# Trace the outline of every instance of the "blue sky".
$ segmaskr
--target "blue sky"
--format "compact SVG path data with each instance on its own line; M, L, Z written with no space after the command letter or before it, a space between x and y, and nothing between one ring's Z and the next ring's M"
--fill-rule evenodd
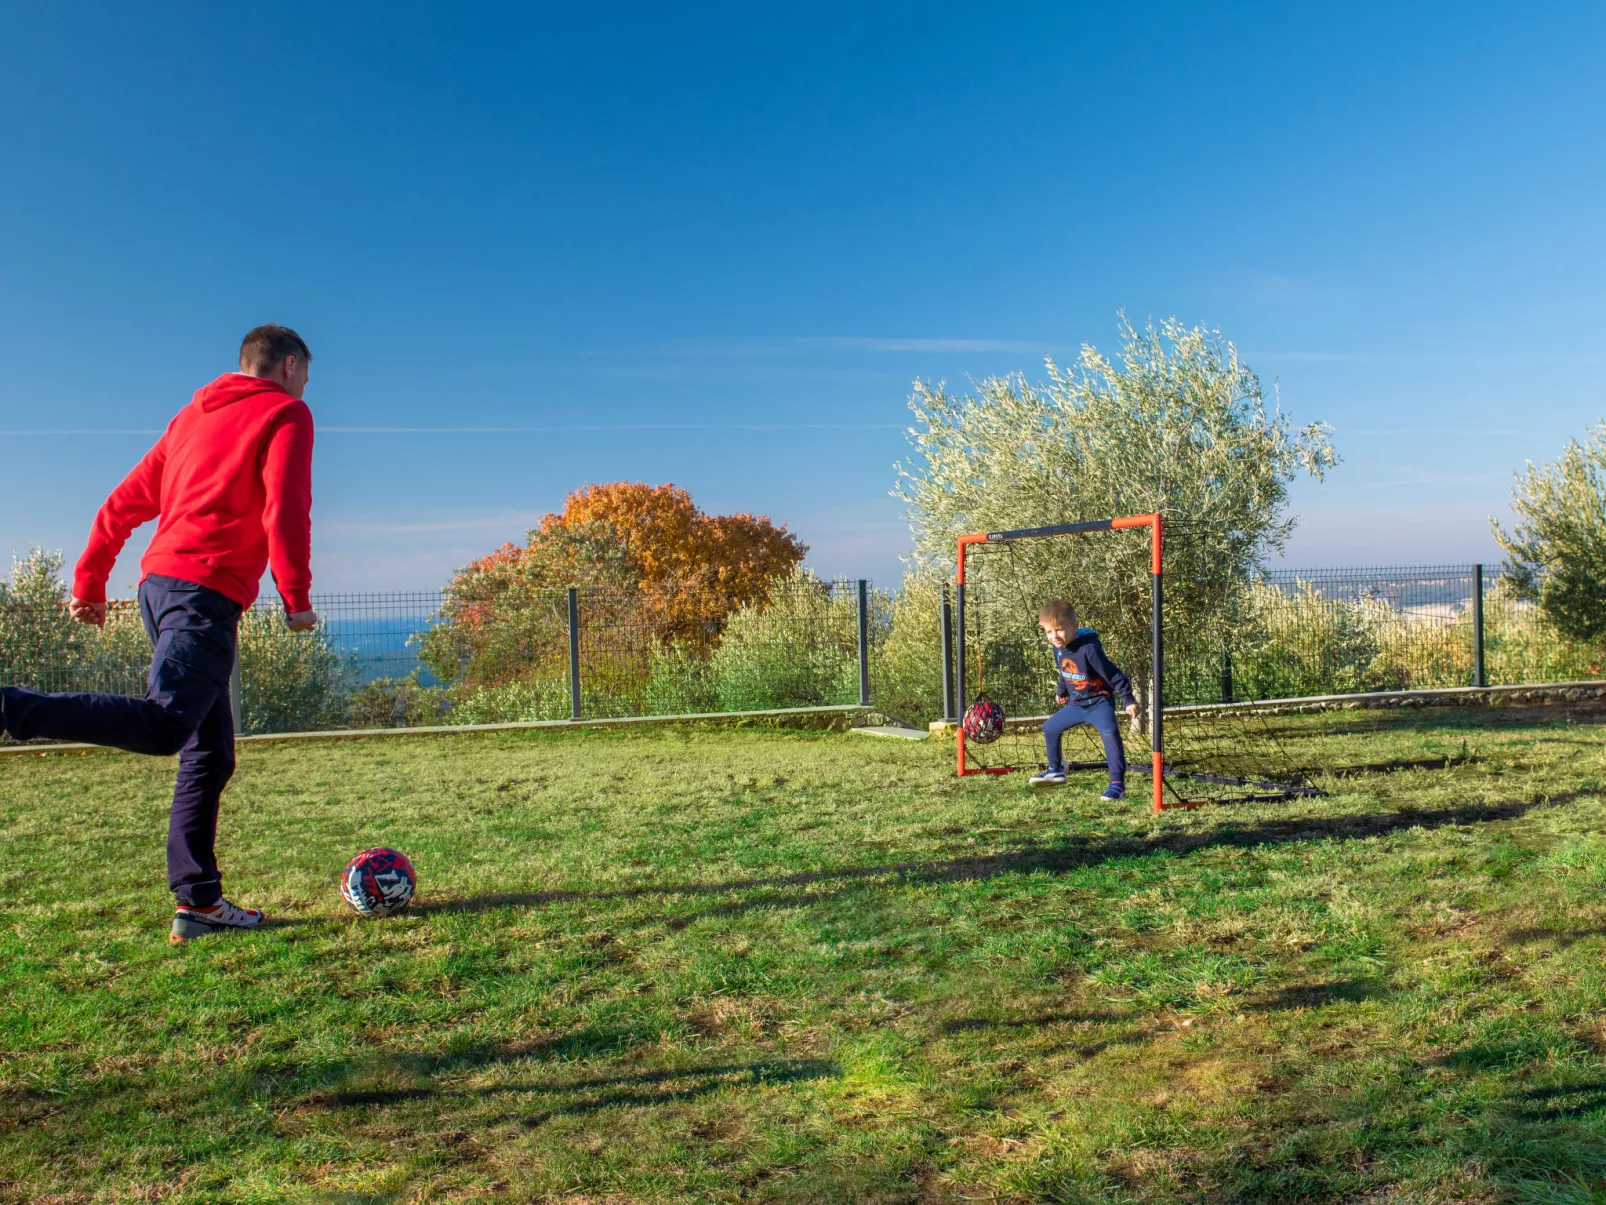
M344 4L249 9L205 4L14 6L0 48L0 354L0 554L38 544L75 556L97 504L195 387L228 368L244 329L269 319L297 326L315 350L317 581L320 589L433 587L462 561L513 538L583 482L627 478L685 485L705 509L764 511L803 535L821 572L894 578L908 537L891 489L910 381L1024 370L1115 340L1116 312L1220 327L1299 421L1329 421L1345 463L1323 485L1298 487L1293 562L1309 565L1496 559L1486 518L1505 512L1513 467L1554 456L1605 412L1606 9L1597 4L600 6ZM135 581L135 557L125 554L112 585Z

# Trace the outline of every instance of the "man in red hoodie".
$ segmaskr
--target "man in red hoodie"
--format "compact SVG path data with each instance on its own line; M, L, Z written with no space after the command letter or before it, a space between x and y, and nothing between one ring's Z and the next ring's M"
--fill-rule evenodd
M106 580L132 529L159 516L157 531L141 562L140 611L155 648L144 699L85 693L46 694L15 688L0 688L0 728L20 740L43 738L83 741L159 756L180 756L167 845L169 884L178 902L170 940L181 941L223 929L250 929L262 923L261 911L236 907L224 898L214 845L221 795L234 770L234 723L228 694L240 616L254 602L264 570L271 565L291 630L308 631L318 623L310 602L311 463L314 433L312 415L302 399L312 357L301 337L286 327L265 324L247 333L240 350L240 372L226 374L198 391L154 446L101 507L75 571L70 612L80 622L100 626L106 621Z

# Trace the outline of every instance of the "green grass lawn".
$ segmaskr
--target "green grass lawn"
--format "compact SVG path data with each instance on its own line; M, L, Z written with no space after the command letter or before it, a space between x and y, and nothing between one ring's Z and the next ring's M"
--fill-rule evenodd
M755 730L531 733L245 747L219 835L230 896L271 911L273 929L170 947L161 850L171 763L103 753L0 758L0 1201L299 1201L1606 1201L1606 727L1482 712L1409 716L1350 713L1295 722L1294 748L1316 764L1357 766L1451 757L1451 766L1328 775L1323 799L1153 815L1141 801L1101 806L1092 775L1059 792L1032 792L1021 777L955 780L948 744ZM420 871L419 903L404 918L364 922L340 903L336 875L352 852L380 842L407 851Z

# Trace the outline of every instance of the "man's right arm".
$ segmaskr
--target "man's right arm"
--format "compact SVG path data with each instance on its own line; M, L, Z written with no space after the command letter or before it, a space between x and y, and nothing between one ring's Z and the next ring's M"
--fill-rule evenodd
M165 434L115 489L97 513L84 551L75 565L72 594L74 602L84 604L85 622L94 622L95 606L103 619L107 579L116 560L133 529L159 516L162 479L165 462Z

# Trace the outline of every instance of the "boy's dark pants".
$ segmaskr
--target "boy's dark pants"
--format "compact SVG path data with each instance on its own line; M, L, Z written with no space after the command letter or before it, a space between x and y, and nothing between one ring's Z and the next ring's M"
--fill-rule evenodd
M86 693L47 694L16 688L0 688L0 725L16 739L47 738L86 742L157 756L180 755L167 846L169 885L179 902L204 907L217 902L223 893L214 848L220 797L234 770L234 726L229 697L229 680L235 658L240 605L211 589L188 581L153 575L143 581L139 590L140 613L154 646L145 699Z
M1109 697L1101 697L1085 702L1073 700L1047 719L1043 724L1048 769L1062 772L1064 768L1061 752L1061 743L1066 730L1080 724L1091 724L1102 739L1112 783L1124 784L1126 760L1114 703Z

